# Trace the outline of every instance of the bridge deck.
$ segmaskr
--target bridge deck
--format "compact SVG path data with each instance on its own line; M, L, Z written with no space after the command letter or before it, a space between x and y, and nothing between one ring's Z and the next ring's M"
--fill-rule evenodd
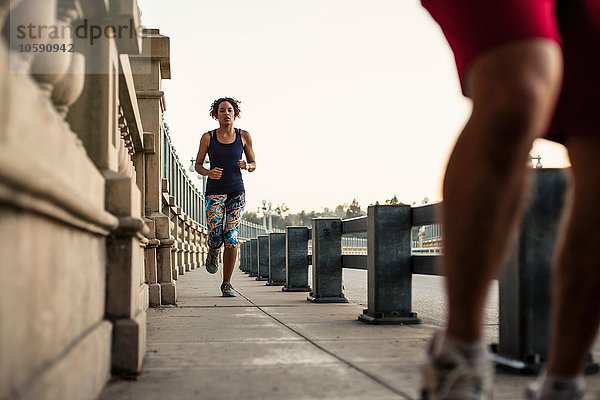
M363 307L357 304L313 304L306 301L306 293L282 293L279 286L269 287L248 277L236 269L234 285L240 294L238 298L221 298L219 290L220 275L210 276L203 270L192 271L178 280L178 308L150 309L148 317L148 351L143 372L137 381L116 381L108 384L101 396L100 400L153 399L363 399L418 399L419 368L427 341L436 327L432 325L406 326L369 326L355 320ZM522 398L523 388L530 378L497 373L494 398L512 400ZM586 399L600 399L600 379L596 376L587 381L591 390ZM494 339L495 330L492 326L488 335Z

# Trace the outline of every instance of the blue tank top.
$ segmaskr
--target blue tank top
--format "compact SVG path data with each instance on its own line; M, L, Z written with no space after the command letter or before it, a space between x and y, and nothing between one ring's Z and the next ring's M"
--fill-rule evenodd
M215 129L210 134L210 143L208 153L211 168L219 167L223 169L221 178L217 180L207 178L206 194L229 194L244 191L244 184L240 167L236 164L242 159L243 147L240 129L236 128L235 131L236 136L234 142L227 144L219 143Z

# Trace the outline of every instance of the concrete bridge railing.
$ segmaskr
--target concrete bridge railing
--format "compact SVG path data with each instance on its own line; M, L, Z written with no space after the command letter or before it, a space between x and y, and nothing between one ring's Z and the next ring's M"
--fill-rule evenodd
M370 324L419 324L420 320L412 308L412 278L414 274L439 275L439 238L438 217L441 203L418 207L380 205L368 207L368 216L345 220L334 218L313 219L312 227L287 227L285 234L275 233L260 236L242 245L240 268L251 276L265 276L270 284L284 284L283 291L311 291L306 300L317 303L337 303L349 301L343 293L342 268L362 269L368 271L368 307L357 319ZM545 361L548 348L550 265L565 194L566 180L563 170L544 169L534 171L536 178L530 203L511 257L499 281L500 334L498 343L493 346L497 363L505 368L526 372L537 372ZM342 242L345 236L358 233L367 233L367 254L349 254L343 251ZM436 247L421 247L413 235L423 226L432 227L428 236ZM588 371L598 373L598 364L590 361ZM312 283L308 284L308 266L312 264ZM312 239L312 256L308 251Z
M95 398L112 373L133 377L140 372L146 348L146 312L149 306L177 303L176 278L201 264L206 241L202 194L182 172L162 119L165 105L162 79L170 79L170 40L155 29L142 29L137 0L102 1L84 0L0 0L0 28L6 25L6 36L0 38L0 228L0 271L5 283L0 293L0 398L71 399ZM85 32L89 35L72 34L56 39L47 28L41 36L20 38L19 26L57 27L63 32ZM91 29L107 33L91 40Z

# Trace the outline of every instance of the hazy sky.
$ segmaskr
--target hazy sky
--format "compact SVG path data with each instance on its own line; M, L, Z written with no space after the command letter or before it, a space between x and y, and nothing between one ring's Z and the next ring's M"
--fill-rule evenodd
M249 131L253 137L258 169L251 174L244 173L247 195L247 210L255 212L263 197L275 205L285 202L293 211L321 209L351 202L355 197L364 209L369 204L396 196L405 203L420 202L425 197L441 201L441 182L449 153L470 112L470 102L461 95L451 53L438 27L416 0L231 0L226 2L189 0L139 0L144 26L158 29L171 40L172 79L164 81L167 109L165 116L180 158L189 162L196 154L201 133L219 126L207 115L211 102L218 97L232 96L242 101L242 117L234 125ZM562 147L541 141L533 151L541 154L543 166L564 166L566 161Z

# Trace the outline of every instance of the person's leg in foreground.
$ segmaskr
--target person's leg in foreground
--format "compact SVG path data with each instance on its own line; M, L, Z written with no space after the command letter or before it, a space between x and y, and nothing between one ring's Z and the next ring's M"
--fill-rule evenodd
M566 131L566 144L571 162L572 182L569 205L565 208L563 241L559 245L553 277L553 298L549 356L546 370L529 390L529 398L534 400L559 399L576 399L583 395L584 384L583 373L589 353L597 334L600 321L600 264L597 253L600 243L596 230L600 223L600 165L597 158L600 153L600 64L600 3L596 0L572 0L559 3L558 19L564 44L565 82L557 116L557 125L563 125Z
M223 243L223 223L225 215L225 203L228 195L207 195L205 205L206 203L207 223L209 229L208 240L208 252L205 264L205 268L209 273L214 274L218 271L219 251L220 248Z
M524 167L532 140L543 135L549 123L560 83L562 56L555 33L553 2L512 2L502 11L521 12L510 20L539 22L534 31L527 31L533 24L523 24L523 40L510 40L486 50L472 60L461 82L473 100L473 114L457 144L448 166L444 190L445 257L442 264L446 273L450 308L447 330L434 337L424 372L424 399L478 399L490 397L491 388L483 377L486 350L481 340L481 327L484 302L490 282L505 260L507 248L523 210L523 195L527 185ZM573 120L578 123L600 104L597 85L590 90L590 73L600 61L600 56L596 56L590 66L590 54L597 50L600 8L584 0L568 7L597 7L596 11L570 14L579 21L567 26L576 32L574 38L561 24L561 33L567 32L565 47L567 51L574 47L576 52L566 52L566 88L572 88L573 77L583 78L587 96L572 90L577 95L564 98L576 112L566 118L569 133L567 143L573 166L574 186L572 208L566 207L566 236L562 244L554 279L554 303L551 344L547 370L540 378L538 386L528 392L529 398L542 400L575 399L582 395L581 371L597 330L600 310L594 293L600 291L599 274L593 253L600 241L592 233L600 218L597 207L600 189L600 171L592 159L600 151L599 128L591 135L575 136L584 130L572 129ZM432 14L441 24L459 56L471 56L481 43L467 43L464 48L457 44L474 35L456 35L456 15L451 13L456 4L438 3ZM586 20L593 30L581 33L583 15L595 15ZM519 27L509 23L513 36ZM477 12L489 13L484 4ZM561 104L561 115L565 120L565 107ZM586 125L600 128L597 116L596 123ZM583 64L579 63L577 52L581 52ZM478 246L467 246L476 238ZM456 58L461 73L461 59ZM589 69L582 74L581 65ZM579 106L573 107L575 97ZM496 41L504 39L491 36Z
M232 297L236 296L235 292L231 283L231 279L234 269L238 251L237 240L240 222L245 204L245 195L243 192L228 196L225 204L226 214L225 228L223 234L225 246L223 257L223 282L221 286L221 290L224 297Z
M530 39L504 45L481 54L471 63L466 75L466 88L473 101L472 114L457 142L448 164L444 184L443 220L444 232L444 246L443 271L446 277L449 302L449 314L446 332L435 337L429 355L431 362L425 366L424 399L480 399L490 397L491 384L480 370L487 364L481 329L483 309L491 280L496 276L504 260L511 237L524 207L524 195L528 176L526 168L528 156L533 140L546 132L561 82L561 52L557 43L544 39Z
M600 245L600 236L595 233L600 223L600 166L596 160L600 151L600 135L589 135L581 136L573 135L568 138L566 143L572 164L572 173L573 183L569 203L565 212L565 237L559 248L556 265L553 274L553 304L549 358L547 367L536 384L530 386L528 393L529 399L577 399L583 396L584 384L583 372L590 349L596 337L600 320L600 274L597 250Z
M547 27L543 24L529 24L529 8L519 9L521 26L512 23L514 10L520 3L495 5L474 2L471 9L461 9L455 2L423 1L442 28L454 50L464 91L473 101L472 114L457 142L448 164L444 184L443 220L445 250L442 265L446 280L449 302L448 324L446 330L435 336L429 349L428 360L423 369L423 399L491 399L491 372L481 330L484 305L490 284L504 262L511 239L523 211L528 178L526 165L533 140L544 135L548 128L561 84L562 68L562 53L553 31L545 36ZM486 28L504 35L500 37L488 36ZM505 32L511 25L516 32ZM485 20L490 24L481 25L478 20ZM471 246L475 239L478 246Z

